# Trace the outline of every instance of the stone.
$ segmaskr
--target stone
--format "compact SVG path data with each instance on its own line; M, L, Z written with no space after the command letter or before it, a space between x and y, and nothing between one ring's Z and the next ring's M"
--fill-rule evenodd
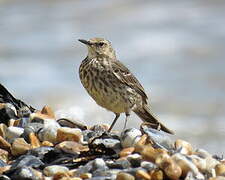
M6 131L6 135L4 136L6 136L6 140L11 143L15 138L18 138L23 134L24 130L24 129L19 127L15 127L11 126L12 127L8 127Z
M44 164L39 158L32 155L23 155L19 156L16 160L14 160L10 169L6 174L7 176L7 174L11 174L16 171L24 167L29 167L38 168L44 165Z
M80 175L80 178L84 179L88 179L92 178L92 174L90 173L84 173Z
M146 148L147 138L148 138L147 134L143 134L136 144L135 144L134 148L135 146L135 152L141 153L143 150L145 146Z
M30 167L23 167L18 169L10 176L12 180L13 179L18 179L23 180L27 179L32 180L39 180L43 178L42 174L41 173L37 173L37 171Z
M41 146L41 144L39 140L34 133L30 133L29 136L30 143L32 148L37 148Z
M13 141L11 151L12 155L16 156L19 155L25 154L27 151L31 149L31 145L28 144L24 139L25 138L17 138Z
M175 141L175 149L180 151L178 152L184 154L188 155L191 155L193 151L193 148L191 144L183 140L179 139Z
M54 146L54 144L48 141L44 141L40 144L43 146L51 146L49 147Z
M137 170L136 174L136 178L139 178L145 180L151 180L151 177L146 171L142 170Z
M1 135L0 138L0 148L1 148L5 150L9 151L11 147L11 143L10 145Z
M88 146L85 146L81 144L74 141L65 141L63 142L62 142L56 145L55 147L60 149L65 152L73 154L75 154L86 151L90 151L89 150Z
M93 162L93 170L100 169L105 169L106 165L105 161L101 158L96 158Z
M125 157L133 153L135 149L134 147L127 147L129 148L125 148L121 151L120 151L119 155L120 153L120 157Z
M132 147L138 142L141 137L142 134L140 130L133 128L129 129L127 129L121 133L121 144L123 148Z
M50 109L52 108L48 106L44 106L41 111L41 113L46 115L53 119L55 119L55 115L52 109Z
M142 159L141 155L136 153L134 154L132 154L127 156L127 160L130 162L132 167L139 167L141 163Z
M52 143L57 143L57 131L60 127L60 126L55 120L49 119L45 119L44 122L44 126L38 133L38 137L40 141L48 141Z
M115 161L110 161L106 162L106 163L109 168L118 169L126 169L131 167L131 166L130 162L126 159L119 159Z
M1 149L0 150L0 160L5 161L3 162L7 163L9 158L9 154L8 151Z
M61 129L60 127L57 131L57 142L68 141L82 142L83 140L83 136L81 130L77 128L73 128L63 127Z
M215 167L216 175L219 176L225 176L225 164L217 164Z
M8 125L10 119L17 119L17 113L15 108L12 104L8 103L0 103L0 122L6 124L4 125Z
M27 153L27 155L31 155L36 157L40 159L41 160L42 160L46 157L44 156L51 151L55 150L54 149L53 147L37 147L39 148L30 149Z
M66 167L58 165L50 165L52 166L48 166L44 168L43 173L47 176L52 176L59 173L69 173L69 169Z
M152 180L163 180L164 178L164 176L162 170L151 170L153 171L149 171L151 172L149 173L151 177Z
M8 171L9 170L11 166L10 165L6 165L4 166L0 166L0 174L4 174L3 173ZM0 177L0 179L1 179L1 178Z
M0 137L1 135L4 139L5 138L6 130L7 130L7 126L5 124L1 123L0 126Z
M82 130L87 130L87 128L88 128L86 124L83 124L83 122L81 122L75 119L71 119L61 118L56 121L61 125L59 126L63 127L78 128Z
M149 172L157 168L157 165L154 163L146 161L142 161L140 165L140 166Z
M182 176L185 177L187 176L185 175L187 175L189 171L193 172L194 176L198 176L198 178L203 178L204 180L204 176L202 175L201 174L196 166L191 160L189 157L189 159L185 156L184 155L179 153L175 153L175 154L171 156L171 158L176 164L177 162L178 167L179 165L182 171Z
M116 180L135 180L135 177L128 173L123 172L119 172L116 177Z
M159 131L155 129L150 128L146 125L145 124L144 122L141 126L141 129L147 134L150 141L153 142L153 143L155 147L164 149L169 150L173 149L173 145L172 141L167 133L165 133L161 131Z

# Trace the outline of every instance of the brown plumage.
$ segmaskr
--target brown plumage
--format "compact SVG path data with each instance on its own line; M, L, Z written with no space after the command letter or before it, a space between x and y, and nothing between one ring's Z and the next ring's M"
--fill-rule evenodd
M117 60L115 53L112 47L110 42L102 38L93 38L88 41L84 40L78 40L87 45L88 49L88 55L81 63L79 71L81 82L91 97L95 100L97 104L105 108L110 111L114 112L116 116L109 130L110 132L121 113L126 113L126 118L124 128L126 127L126 123L131 111L135 112L143 121L149 122L152 126L154 128L173 134L173 132L167 128L161 123L152 115L148 106L147 98L148 98L142 86L136 78L121 62Z

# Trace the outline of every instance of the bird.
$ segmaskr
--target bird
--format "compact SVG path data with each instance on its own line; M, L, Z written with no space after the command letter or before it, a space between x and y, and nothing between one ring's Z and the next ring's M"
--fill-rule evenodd
M142 121L149 123L152 128L163 131L170 134L174 134L174 132L162 124L152 113L149 106L148 101L148 97L143 87L137 79L131 72L122 62L117 59L115 51L112 46L111 42L103 38L97 38L92 38L88 40L82 39L77 39L82 43L86 45L88 49L88 53L85 59L81 63L79 69L79 75L81 83L84 87L90 96L94 99L97 104L106 109L114 113L115 117L108 131L109 132L111 131L114 125L120 116L121 113L125 113L126 117L125 119L124 130L126 127L126 125L132 111L139 116Z

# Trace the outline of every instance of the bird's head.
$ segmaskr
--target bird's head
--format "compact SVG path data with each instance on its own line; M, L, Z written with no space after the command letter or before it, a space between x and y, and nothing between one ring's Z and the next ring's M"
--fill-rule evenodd
M78 40L86 45L87 45L88 49L88 57L91 58L95 58L101 56L106 56L110 58L116 58L115 52L113 48L112 47L111 43L109 41L102 38L93 38L89 40L86 40L80 39Z

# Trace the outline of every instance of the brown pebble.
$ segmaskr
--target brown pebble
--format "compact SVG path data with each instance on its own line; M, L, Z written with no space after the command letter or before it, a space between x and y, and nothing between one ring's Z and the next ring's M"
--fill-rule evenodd
M136 173L136 177L144 180L151 180L151 176L146 172L142 170L137 170Z
M129 148L125 148L119 153L120 155L120 157L125 157L133 153L135 149L134 147L127 147Z
M8 151L1 149L0 150L0 159L4 161L6 164L8 161L9 154Z
M60 149L65 152L69 153L73 153L74 154L82 152L87 151L89 150L88 146L85 146L76 142L72 141L66 141L62 142L56 145L55 147Z
M54 146L54 144L48 141L44 141L40 144L43 146Z
M41 146L41 144L39 140L35 135L34 133L30 133L29 136L30 143L32 148L37 148Z
M145 135L142 135L140 139L135 145L135 152L139 152L140 153L143 149L144 148L148 137L147 134L143 134Z
M180 139L177 139L175 142L175 148L176 150L180 149L180 153L188 155L191 155L193 153L193 149L192 145L188 142Z
M180 166L179 166L173 161L171 161L170 164L167 165L164 169L165 174L172 180L179 180L179 178L180 178L182 174L182 170L181 170Z
M212 177L207 180L225 180L225 177L223 176L215 176L217 177Z
M80 178L84 179L88 179L92 178L92 174L90 173L82 173L80 176Z
M46 106L43 107L41 111L41 113L47 115L53 119L55 119L55 115L52 109L50 108L52 107L50 107L46 105Z
M81 142L83 139L82 140L83 136L81 130L77 128L73 128L64 127L60 128L57 131L57 142L70 141Z
M219 176L225 176L225 164L217 164L215 167L216 175Z
M27 151L31 149L31 145L27 143L24 139L25 138L17 138L13 141L11 151L12 155L16 156L19 155L25 154Z
M15 120L14 119L10 119L8 123L9 128L10 126L14 126Z
M151 177L151 180L163 180L163 174L162 170L153 170L149 173Z
M5 137L7 126L5 124L1 123L0 126L0 137L1 135L4 139Z
M11 144L9 144L1 135L0 138L0 148L4 149L5 150L10 150L11 146Z
M0 175L1 175L5 172L9 170L11 167L12 166L8 165L6 166L0 167Z
M135 177L128 173L123 172L119 172L117 175L116 180L135 180Z

